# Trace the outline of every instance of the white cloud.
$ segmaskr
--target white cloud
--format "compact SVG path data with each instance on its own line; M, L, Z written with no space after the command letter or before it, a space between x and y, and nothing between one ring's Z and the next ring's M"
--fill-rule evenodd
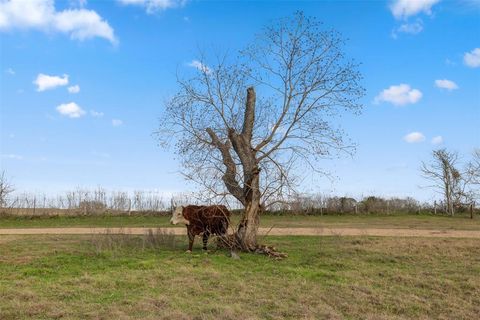
M69 0L70 6L75 7L77 7L82 8L86 6L88 1L86 0Z
M193 60L193 61L187 64L188 66L193 67L202 72L205 72L206 74L210 74L212 71L208 66L197 60Z
M9 68L4 71L10 75L15 75L15 71L11 68Z
M443 143L443 137L441 136L436 136L432 138L431 143L435 145L438 145Z
M425 136L420 132L412 132L404 136L404 140L409 143L417 143L425 141Z
M413 23L406 23L401 25L397 30L399 32L412 34L416 34L420 33L423 29L423 24L421 20L419 20Z
M401 84L399 85L393 85L386 89L385 89L375 97L374 102L377 104L383 102L388 102L398 106L400 106L408 104L412 104L418 102L422 97L422 93L417 89L413 89L407 84Z
M84 115L85 111L79 106L75 103L72 102L68 103L59 105L56 109L59 113L70 118L78 118Z
M411 16L417 15L422 12L426 14L431 14L431 10L432 6L439 2L441 0L394 0L390 6L390 10L396 19L405 19Z
M0 2L0 31L8 31L14 29L34 29L49 33L54 32L59 32L69 34L72 39L83 40L98 37L106 39L115 44L118 42L110 25L104 20L94 10L78 9L69 9L61 11L56 11L53 0L11 0Z
M23 156L15 154L2 154L2 158L17 160L23 160Z
M112 125L115 126L121 126L123 123L123 121L118 119L112 119Z
M79 85L76 85L68 87L68 89L67 89L69 93L75 94L80 92L80 88Z
M41 92L47 90L52 89L59 86L64 86L68 84L68 75L64 74L63 77L57 76L52 76L40 73L40 74L37 75L37 79L32 82L37 86L37 91Z
M468 66L474 68L480 67L480 48L476 48L469 52L465 53L464 56L464 63Z
M133 5L140 6L145 8L146 12L150 14L168 9L180 7L184 6L187 0L116 0L120 3L124 5Z
M440 80L435 80L435 86L439 88L445 89L451 91L451 90L455 90L459 88L457 84L454 82L450 80L444 79Z
M91 116L96 117L103 117L104 115L104 113L102 112L98 112L94 110L90 110L90 112Z
M419 33L424 30L423 29L423 23L421 19L417 19L417 21L412 23L406 23L402 24L397 28L393 30L391 34L392 38L397 39L398 35L398 33L406 33L414 35Z

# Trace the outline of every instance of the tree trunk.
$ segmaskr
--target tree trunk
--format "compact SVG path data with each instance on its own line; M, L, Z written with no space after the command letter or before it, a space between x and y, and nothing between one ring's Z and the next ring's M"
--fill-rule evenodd
M257 245L257 235L259 224L260 201L259 178L260 169L255 168L251 174L246 184L245 195L245 211L241 221L239 223L236 235L237 242L244 251L252 251L256 249Z
M236 236L237 237L237 241L241 248L246 251L253 251L257 246L257 235L259 224L259 217L260 201L253 201L248 203L245 209L245 212L240 223L239 224Z

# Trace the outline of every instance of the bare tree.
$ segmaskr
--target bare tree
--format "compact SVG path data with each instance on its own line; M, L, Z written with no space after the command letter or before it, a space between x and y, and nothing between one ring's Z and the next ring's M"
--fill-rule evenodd
M465 175L466 175L470 188L468 192L471 202L480 199L480 149L475 149L473 153L471 161L468 162Z
M211 194L217 197L232 196L244 206L245 211L236 231L237 246L248 252L257 248L257 233L259 222L259 213L266 199L276 199L295 190L297 173L305 174L314 170L320 172L319 159L335 155L340 150L353 151L353 146L344 140L345 134L330 120L344 111L359 112L362 106L358 101L365 93L360 83L362 77L357 69L358 65L344 57L343 48L344 42L339 34L333 30L325 30L316 19L307 17L298 11L293 17L282 19L264 29L249 46L233 59L228 54L217 56L214 64L207 63L206 55L202 55L196 75L188 79L178 78L179 90L166 105L166 110L161 121L158 137L162 145L174 142L177 154L181 157L186 177L201 184ZM257 98L256 90L262 93L262 98Z
M431 163L422 162L421 171L424 177L435 184L428 186L434 188L443 195L446 206L446 212L453 216L455 212L455 208L472 203L475 196L472 186L478 183L478 179L480 166L475 161L475 153L474 159L465 166L464 170L459 169L459 157L457 152L451 152L444 149L439 149L432 152L433 159Z
M472 177L472 182L473 184L480 185L480 149L475 149L473 153L473 155L472 159L469 163L468 165L468 169Z
M1 171L3 172L0 175L0 208L6 207L7 203L8 195L12 193L14 189L13 185L7 179L5 171Z

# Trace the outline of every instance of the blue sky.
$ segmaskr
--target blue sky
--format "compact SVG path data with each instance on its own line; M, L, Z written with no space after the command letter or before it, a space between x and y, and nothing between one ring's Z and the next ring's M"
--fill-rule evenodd
M139 189L172 192L193 190L194 186L184 181L173 152L160 149L152 136L163 109L163 102L176 91L176 73L188 75L192 71L191 62L198 58L198 48L208 50L212 48L234 52L252 41L256 33L273 19L289 16L299 9L339 31L348 39L345 49L348 56L360 62L366 90L363 113L359 116L346 115L337 121L358 146L355 156L323 161L321 166L332 173L334 180L307 176L301 188L305 191L358 197L364 195L413 196L421 200L432 200L433 191L419 187L425 184L419 173L420 162L427 159L434 148L444 147L460 152L465 160L480 144L480 2L467 0L449 1L430 0L368 1L217 1L132 0L104 1L1 0L0 5L0 58L1 166L19 191L56 193L80 186L127 190Z

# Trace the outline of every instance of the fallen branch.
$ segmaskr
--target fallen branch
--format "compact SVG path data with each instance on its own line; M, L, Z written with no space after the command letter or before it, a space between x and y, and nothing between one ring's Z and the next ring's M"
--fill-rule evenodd
M262 245L257 245L253 248L249 250L245 250L243 246L239 243L238 239L235 234L231 234L226 236L220 237L217 238L217 248L230 250L231 254L233 257L235 252L245 252L261 254L266 255L272 258L279 260L289 256L285 253L279 252L276 248L272 246Z

